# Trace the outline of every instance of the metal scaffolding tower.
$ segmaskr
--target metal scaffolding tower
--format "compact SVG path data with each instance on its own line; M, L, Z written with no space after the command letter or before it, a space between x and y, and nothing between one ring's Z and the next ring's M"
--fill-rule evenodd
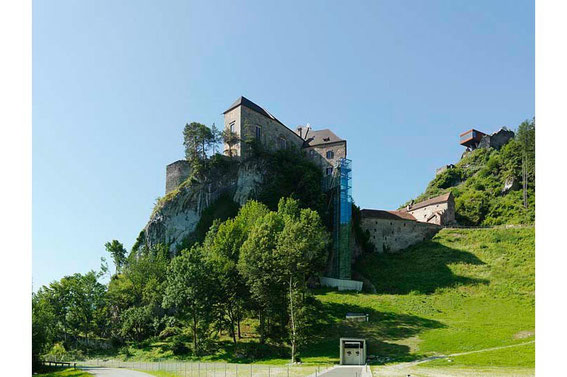
M333 202L333 254L332 277L339 279L351 279L351 250L350 245L352 202L352 160L341 158L338 162L335 170L332 188Z

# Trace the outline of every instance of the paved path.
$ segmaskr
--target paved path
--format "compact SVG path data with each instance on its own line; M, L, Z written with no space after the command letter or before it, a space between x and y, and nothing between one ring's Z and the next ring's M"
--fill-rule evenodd
M356 366L336 366L328 371L318 375L321 377L361 377L362 372L364 367Z
M81 367L80 369L89 373L97 377L152 377L151 375L141 372L131 370L122 368L93 367Z
M446 355L433 356L419 360L375 367L374 372L374 376L407 376L408 374L414 376L426 376L430 377L479 376L532 376L533 371L528 368L521 370L509 372L504 367L496 368L497 372L493 370L486 372L470 369L470 373L463 371L456 372L457 368L452 366L450 371L443 368L427 368L427 370L421 370L416 374L414 367L427 362L437 359L448 359L451 357L466 355L503 349L523 346L535 343L535 339L527 342L504 346L488 348L472 351L457 353Z

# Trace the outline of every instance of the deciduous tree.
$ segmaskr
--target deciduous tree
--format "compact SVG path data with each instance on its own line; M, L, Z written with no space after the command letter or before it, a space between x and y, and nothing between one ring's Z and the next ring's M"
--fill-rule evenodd
M167 285L163 301L163 307L173 309L175 316L189 325L192 331L194 352L198 352L200 338L210 324L216 299L216 288L209 264L203 254L201 246L194 246L189 250L183 250L180 255L173 259L168 270Z

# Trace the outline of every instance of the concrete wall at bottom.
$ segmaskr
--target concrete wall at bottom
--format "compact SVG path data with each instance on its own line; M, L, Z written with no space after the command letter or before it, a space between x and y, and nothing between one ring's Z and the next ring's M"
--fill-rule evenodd
M351 290L362 291L363 282L359 281L343 279L339 279L326 277L321 277L320 280L321 285L325 287L338 288L339 291Z

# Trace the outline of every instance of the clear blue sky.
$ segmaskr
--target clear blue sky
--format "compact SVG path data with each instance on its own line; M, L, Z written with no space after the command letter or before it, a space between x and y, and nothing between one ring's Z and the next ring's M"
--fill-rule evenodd
M463 149L458 144L458 133L473 127L490 133L502 126L515 127L523 120L534 116L534 1L513 0L381 1L93 1L33 1L33 288L75 272L85 272L99 266L105 242L116 238L130 248L149 216L156 198L164 194L165 165L183 157L182 128L187 121L222 124L222 112L241 94L263 106L290 127L308 122L315 128L330 128L348 141L349 156L353 161L353 193L356 203L367 208L393 209L423 191L438 166L458 161Z

